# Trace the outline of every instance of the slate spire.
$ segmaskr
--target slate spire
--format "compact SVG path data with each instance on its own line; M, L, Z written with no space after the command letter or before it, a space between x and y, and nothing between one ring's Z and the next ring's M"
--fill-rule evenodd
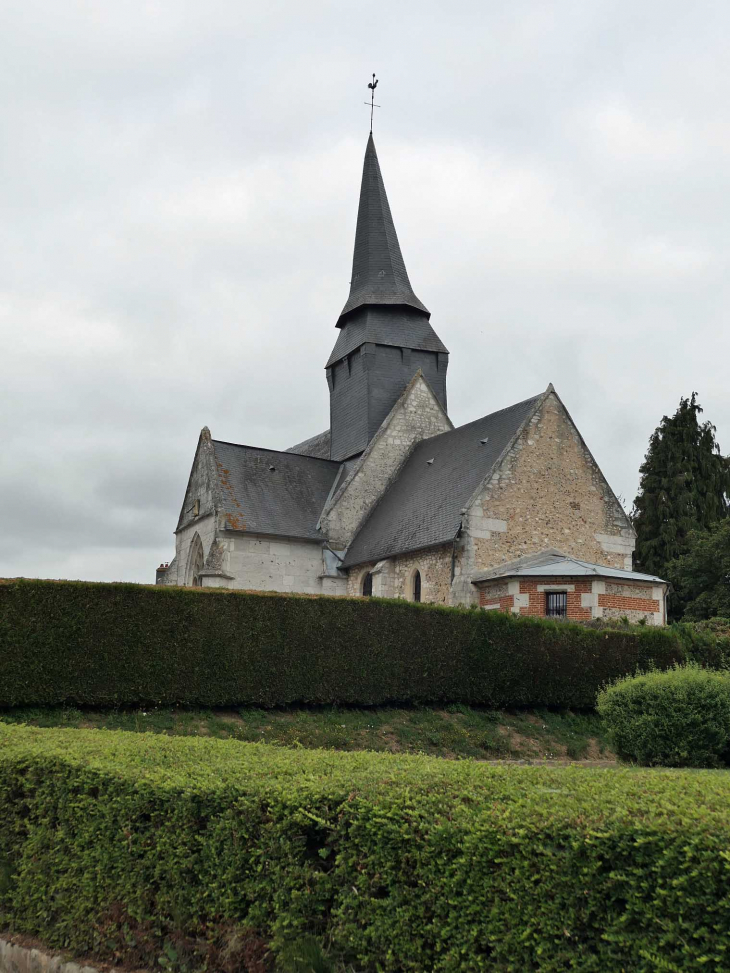
M336 325L341 328L346 322L345 315L362 305L406 305L430 314L412 290L401 252L388 201L371 131L368 141L364 161L357 222L350 294Z

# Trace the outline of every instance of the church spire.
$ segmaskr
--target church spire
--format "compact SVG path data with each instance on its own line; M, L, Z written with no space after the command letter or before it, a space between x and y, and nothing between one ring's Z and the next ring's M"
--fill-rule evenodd
M398 241L371 132L368 141L364 161L358 213L350 294L336 325L341 328L346 322L345 316L355 309L364 305L406 305L430 314L412 290Z

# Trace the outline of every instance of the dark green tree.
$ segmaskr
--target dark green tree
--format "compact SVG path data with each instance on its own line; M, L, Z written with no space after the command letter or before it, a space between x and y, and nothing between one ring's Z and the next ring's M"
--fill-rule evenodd
M701 620L718 617L730 618L730 518L725 518L706 531L691 532L688 538L686 553L668 565L668 578L674 586L674 597L684 610L683 618L689 620Z
M727 517L730 494L730 462L722 456L715 438L715 427L708 421L702 422L698 419L702 411L693 392L691 398L682 398L673 417L665 416L651 437L645 459L640 469L640 485L632 513L632 520L637 533L635 565L638 570L661 576L667 576L668 565L686 552L690 531L703 531Z

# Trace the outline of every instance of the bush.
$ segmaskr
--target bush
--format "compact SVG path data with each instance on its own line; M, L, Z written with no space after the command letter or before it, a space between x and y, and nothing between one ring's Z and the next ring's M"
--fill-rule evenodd
M659 765L673 767L716 767L730 742L730 678L728 674L700 668L695 663L662 671L621 679L599 693L597 707L607 729L610 741L620 757L644 765Z
M729 777L720 774L499 766L434 758L289 750L258 744L97 731L0 728L0 860L5 860L7 879L0 893L0 928L42 938L47 945L139 967L181 970L248 968L236 957L252 951L261 959L266 943L279 955L312 959L323 944L330 961L361 971L606 970L727 969L730 952Z
M460 702L494 707L525 706L592 708L598 688L608 680L653 663L662 669L683 657L677 636L657 628L594 631L579 625L516 617L510 614L444 608L398 601L297 596L229 591L72 582L14 581L0 584L0 706L74 704L93 706L159 704L201 706L316 704L357 704Z
M714 618L698 622L680 622L672 625L672 630L678 637L682 645L685 657L689 661L694 661L703 666L718 669L730 669L730 618Z

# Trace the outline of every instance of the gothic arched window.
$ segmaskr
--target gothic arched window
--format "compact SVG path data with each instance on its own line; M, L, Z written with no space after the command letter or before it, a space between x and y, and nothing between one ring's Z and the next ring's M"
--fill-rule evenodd
M416 570L413 577L413 599L416 603L421 601L421 575L419 570Z
M198 587L202 586L202 580L200 575L204 567L204 552L202 542L199 535L196 533L191 544L188 560L188 569L186 579L186 585Z
M373 593L373 577L371 572L367 572L367 573L364 577L362 584L362 592L363 596L368 597L372 597Z

